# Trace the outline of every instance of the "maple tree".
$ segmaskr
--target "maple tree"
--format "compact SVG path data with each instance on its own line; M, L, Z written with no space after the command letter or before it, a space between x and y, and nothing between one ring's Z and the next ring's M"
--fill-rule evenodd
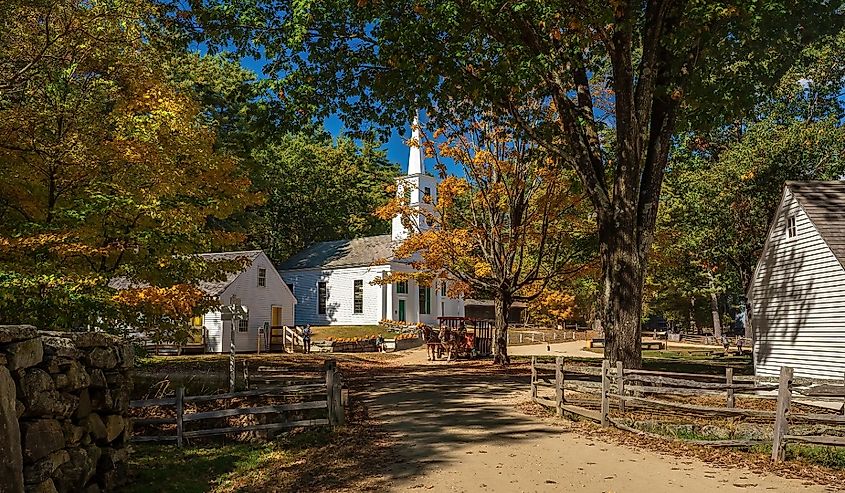
M604 326L607 358L635 368L641 365L640 334L644 280L656 222L660 194L677 125L688 122L704 127L721 124L722 115L739 114L752 108L762 88L777 82L804 46L842 27L843 13L836 3L823 0L786 1L690 2L667 0L601 2L530 0L503 3L480 0L333 0L318 2L279 2L264 0L243 0L236 5L214 1L189 3L176 17L207 44L234 47L246 54L264 52L269 61L264 70L284 83L286 103L323 117L338 112L351 127L373 124L395 129L421 107L431 116L464 121L490 110L507 115L512 125L575 171L594 210L602 264L600 317ZM540 122L523 114L523 101L540 100L549 111Z
M0 48L0 173L4 178L0 184L0 319L6 323L32 323L41 328L77 329L113 323L126 305L136 308L142 305L117 295L108 286L108 281L120 276L137 282L136 299L165 302L170 296L155 296L156 290L182 291L204 279L219 277L230 267L209 265L191 254L239 242L242 236L214 227L214 222L261 201L260 195L250 192L250 182L232 157L215 149L216 133L204 120L202 108L191 92L176 87L163 69L181 54L148 44L143 19L155 13L150 3L138 0L86 1L55 0L42 2L11 2L2 8L12 30L4 32ZM177 304L185 311L199 309L200 302L191 289L184 294L195 302Z
M424 145L429 156L437 159L442 178L437 187L436 201L428 195L424 208L411 203L407 194L399 194L377 212L381 218L389 219L399 214L410 233L394 250L394 260L409 261L414 268L414 272L393 272L379 279L383 283L412 278L422 285L430 285L436 280L447 283L449 296L480 296L492 298L494 302L495 324L494 362L507 365L510 361L507 351L508 313L514 301L531 301L541 296L548 284L577 273L587 259L593 230L585 218L585 204L577 180L563 169L561 162L508 128L479 119L471 124L445 124L429 139L415 145ZM444 159L453 160L464 171L458 176L445 174Z

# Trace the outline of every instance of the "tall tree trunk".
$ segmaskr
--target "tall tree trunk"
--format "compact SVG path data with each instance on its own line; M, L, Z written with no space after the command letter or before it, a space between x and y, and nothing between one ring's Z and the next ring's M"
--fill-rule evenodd
M507 351L508 327L508 313L512 304L511 294L501 291L494 293L495 338L494 343L494 364L509 365L510 361Z
M718 298L715 292L711 291L710 294L710 302L711 314L713 323L714 335L715 337L720 338L722 334L721 320L719 311L718 302Z
M610 227L600 224L600 233L603 276L602 319L605 342L605 356L613 364L620 360L626 368L640 368L642 363L641 350L641 330L642 300L645 268L643 264L639 246L633 233L636 228L629 223L619 221L626 227Z

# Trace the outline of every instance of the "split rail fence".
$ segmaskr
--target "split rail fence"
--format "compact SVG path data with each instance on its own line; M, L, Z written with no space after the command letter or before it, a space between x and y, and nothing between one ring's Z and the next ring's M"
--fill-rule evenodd
M161 408L173 408L172 417L132 418L133 427L165 426L174 431L170 434L156 434L132 435L131 442L174 442L180 447L190 439L250 432L271 431L314 426L335 426L344 424L345 391L342 387L342 380L335 361L326 361L325 377L313 378L292 377L282 370L270 367L260 367L258 373L249 380L256 386L266 385L261 388L221 394L186 396L184 387L176 388L174 397L130 401L130 409ZM226 402L234 399L263 398L297 398L299 402L248 407L239 406L189 413L185 411L186 403ZM240 416L266 416L271 422L241 426L204 427L203 423L212 420ZM309 410L323 410L324 417L308 419L290 419L290 414ZM190 424L191 430L184 429Z
M826 383L795 384L792 368L782 366L779 381L761 382L757 377L733 375L733 368L726 368L724 375L670 372L623 368L620 361L615 367L603 359L601 368L595 367L566 365L564 357L557 357L553 363L545 363L532 356L530 397L534 402L556 410L558 414L571 413L593 420L601 424L640 434L658 436L625 424L625 417L639 410L658 410L662 413L718 418L737 418L750 422L773 425L773 438L765 440L685 440L695 444L722 447L746 447L759 444L772 444L772 460L784 460L786 443L803 443L832 446L845 446L845 428L836 429L835 425L845 425L845 385ZM775 410L741 408L736 406L736 396L775 401ZM722 396L723 406L705 405L683 402L683 397ZM820 435L812 428L790 434L795 425L827 425L821 429L841 435ZM824 401L843 403L841 411L822 407ZM805 409L817 409L813 412L793 412L798 398ZM550 389L554 395L540 395L542 389ZM611 406L617 411L611 415Z

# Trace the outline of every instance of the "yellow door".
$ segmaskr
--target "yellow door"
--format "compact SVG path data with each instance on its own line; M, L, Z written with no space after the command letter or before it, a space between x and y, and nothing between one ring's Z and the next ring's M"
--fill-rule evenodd
M271 326L282 326L282 307L273 306L271 310Z

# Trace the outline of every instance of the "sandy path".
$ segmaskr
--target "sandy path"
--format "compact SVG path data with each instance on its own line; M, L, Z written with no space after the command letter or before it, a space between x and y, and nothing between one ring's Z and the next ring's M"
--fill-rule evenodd
M545 343L526 345L512 346L507 347L509 356L574 356L588 358L602 358L602 354L583 350L589 343L588 341L578 340L568 342L547 344Z
M381 381L368 398L372 416L385 420L386 429L399 441L399 455L394 463L381 465L393 491L518 492L677 492L702 493L715 491L822 492L832 490L817 486L804 486L801 482L770 475L759 475L746 470L714 468L697 459L662 455L595 439L520 413L513 406L524 399L528 381L523 377L461 373L459 364L446 367L441 364Z

